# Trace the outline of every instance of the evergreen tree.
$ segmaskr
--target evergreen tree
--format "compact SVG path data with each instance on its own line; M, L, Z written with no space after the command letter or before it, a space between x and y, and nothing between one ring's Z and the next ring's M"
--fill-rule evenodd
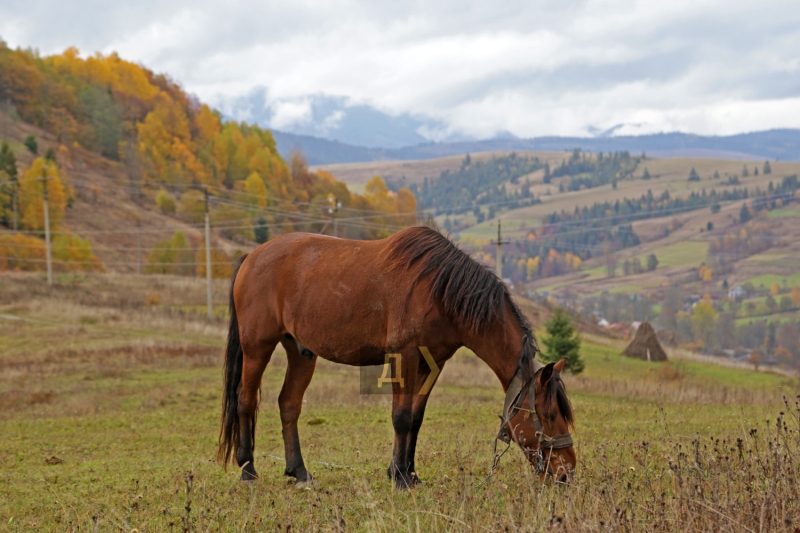
M692 167L688 178L688 181L700 181L700 177L694 168L695 167Z
M562 308L557 308L555 313L546 324L547 338L541 339L546 349L541 355L543 362L558 362L562 357L567 357L565 368L574 374L580 374L584 369L584 362L580 356L580 347L581 341L575 333L575 329L569 316L565 315Z
M651 177L651 176L647 168L645 168L643 174L642 178L645 180L649 180Z
M742 224L746 223L751 219L751 215L749 210L746 204L743 204L743 205L740 211L740 215L739 217Z
M254 229L254 233L255 239L257 243L262 244L269 240L269 229L267 225L267 220L263 217L259 217L256 222Z
M38 143L36 137L33 135L28 135L24 140L23 144L34 155L38 153Z
M763 174L771 174L771 167L768 160L764 164L763 170Z
M656 270L658 266L659 262L656 256L656 255L651 253L647 258L647 270L650 271Z
M748 166L744 165L742 171L742 177L747 177L749 176L749 172L747 167Z

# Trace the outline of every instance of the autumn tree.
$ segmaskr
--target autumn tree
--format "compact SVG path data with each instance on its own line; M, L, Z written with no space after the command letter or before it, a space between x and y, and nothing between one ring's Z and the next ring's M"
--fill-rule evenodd
M164 214L174 214L176 211L176 202L174 197L167 191L163 188L161 188L156 195L155 198L156 207Z
M224 251L217 248L211 248L212 279L229 279L233 270L233 260ZM202 277L206 277L206 251L205 244L203 241L195 254L194 261L196 264L196 271L198 276Z
M181 197L178 203L177 209L177 213L180 217L189 222L198 224L203 222L205 218L206 205L204 193L198 190L187 190Z
M40 231L44 229L44 212L43 200L46 186L47 192L50 229L54 230L59 227L63 219L68 200L71 193L55 163L46 160L43 156L35 159L25 173L20 181L19 206L22 225L25 229Z
M796 306L800 306L800 287L796 286L795 286L791 288L790 296L791 300L794 305Z
M704 346L709 347L713 344L713 336L717 315L716 311L710 301L710 299L703 299L694 306L692 320L695 332L696 338L704 342Z

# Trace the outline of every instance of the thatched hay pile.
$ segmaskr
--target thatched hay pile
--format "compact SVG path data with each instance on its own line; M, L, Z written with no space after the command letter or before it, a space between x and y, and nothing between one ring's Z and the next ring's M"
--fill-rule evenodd
M653 328L649 322L643 322L638 328L634 337L631 342L622 353L623 356L655 362L667 361L667 357L666 353L658 341L657 336Z

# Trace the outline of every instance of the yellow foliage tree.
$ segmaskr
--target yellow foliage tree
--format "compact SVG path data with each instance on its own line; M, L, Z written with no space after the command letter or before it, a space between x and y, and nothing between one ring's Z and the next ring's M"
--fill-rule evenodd
M91 244L88 240L67 232L56 235L53 240L52 245L52 252L55 269L62 272L73 271L104 271L103 265L99 258L94 255Z
M268 194L267 188L264 181L258 173L254 171L246 178L244 185L244 190L247 194L247 202L254 206L260 207L261 208L266 207Z
M23 227L30 230L40 231L44 229L44 211L43 202L44 186L47 190L50 225L51 230L57 229L63 219L68 197L70 193L55 162L40 157L34 160L20 181L19 209L22 215L21 220Z
M792 303L796 305L796 306L800 306L800 287L795 286L791 290L790 296Z
M383 179L379 176L373 176L368 182L365 189L365 198L377 209L384 212L391 212L394 204L392 196Z
M527 274L527 280L530 281L534 279L538 275L540 259L537 255L536 257L528 258L526 266Z
M33 236L22 234L6 234L0 236L0 271L7 271L5 270L37 271L45 269L45 264L46 254L44 241Z
M712 281L713 277L712 270L707 266L702 264L698 271L698 275L702 281L709 282L707 281Z
M212 265L211 270L213 279L228 279L232 275L233 267L233 260L223 251L218 249L212 248L211 253L211 261ZM195 259L197 275L201 277L206 277L206 253L205 242L198 249L195 255Z
M773 282L770 286L770 294L774 296L780 294L780 287L778 283L777 282Z
M178 205L177 211L180 216L189 222L194 223L200 223L204 221L205 215L205 194L197 190L188 190L182 195Z
M167 214L174 214L176 211L176 203L175 199L169 192L162 188L158 192L155 197L155 202L157 207L162 213Z
M396 224L409 225L414 225L417 221L416 213L417 207L417 202L415 197L409 189L403 188L398 191L395 200L395 211L402 216L396 217L394 221Z
M703 340L706 345L710 344L711 339L716 321L717 315L716 311L710 303L706 301L701 301L694 306L692 321L694 326L697 338Z

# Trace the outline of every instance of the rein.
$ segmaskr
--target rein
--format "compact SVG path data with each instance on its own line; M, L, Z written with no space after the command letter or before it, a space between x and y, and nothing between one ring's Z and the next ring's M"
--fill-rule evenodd
M518 365L510 383L504 400L503 414L499 416L501 420L500 428L493 444L494 454L493 464L488 475L475 487L478 488L491 478L498 467L500 460L510 447L512 439L507 427L510 421L519 411L529 412L533 418L537 442L535 470L538 475L546 472L549 460L544 457L543 450L555 450L568 448L573 446L573 441L570 433L553 436L549 436L544 433L542 424L535 406L536 379L542 369L541 368L525 381L520 372L522 365ZM529 397L529 402L531 409L523 409L522 405L526 396ZM497 450L499 440L507 444L500 454Z

